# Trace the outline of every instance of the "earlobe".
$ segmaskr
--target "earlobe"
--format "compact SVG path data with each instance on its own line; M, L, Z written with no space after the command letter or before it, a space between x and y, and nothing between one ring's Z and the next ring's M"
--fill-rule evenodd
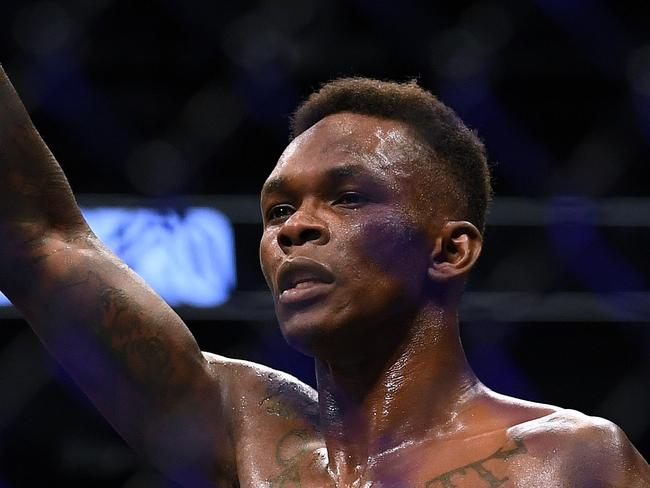
M445 224L436 238L430 259L428 275L431 280L438 282L447 281L467 274L471 269L479 257L482 246L482 235L474 225L466 221L450 221Z

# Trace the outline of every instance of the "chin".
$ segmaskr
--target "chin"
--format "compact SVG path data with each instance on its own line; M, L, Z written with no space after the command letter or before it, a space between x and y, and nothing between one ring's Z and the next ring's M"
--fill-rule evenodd
M309 321L302 318L299 320L293 316L290 320L280 321L280 329L287 343L293 348L308 356L314 357L318 357L323 349L328 349L328 344L332 343L331 334L326 325L319 321Z
M357 328L352 324L346 324L332 320L331 315L324 317L319 314L304 313L294 315L284 320L278 317L281 331L287 343L293 348L310 357L325 359L338 357L351 346L355 349L360 347L354 337ZM343 349L342 345L348 346Z

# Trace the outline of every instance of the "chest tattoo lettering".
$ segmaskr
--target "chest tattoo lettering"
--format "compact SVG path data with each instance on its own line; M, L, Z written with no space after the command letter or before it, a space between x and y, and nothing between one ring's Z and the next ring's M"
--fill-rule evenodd
M485 483L481 486L492 488L497 488L503 485L509 478L499 478L489 469L485 467L485 463L492 460L506 460L514 456L524 454L528 452L522 440L513 439L515 445L509 448L505 446L500 448L493 454L485 458L468 464L447 472L427 482L423 488L459 488L454 482L454 478L466 476L470 471L474 471Z

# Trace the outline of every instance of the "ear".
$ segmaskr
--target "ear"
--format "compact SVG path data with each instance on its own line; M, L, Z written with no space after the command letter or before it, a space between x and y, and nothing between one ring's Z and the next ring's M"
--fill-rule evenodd
M457 277L465 275L470 271L479 257L482 247L482 235L474 225L466 221L450 221L445 223L435 241L435 245L431 254L428 275L431 280L438 282L448 281Z

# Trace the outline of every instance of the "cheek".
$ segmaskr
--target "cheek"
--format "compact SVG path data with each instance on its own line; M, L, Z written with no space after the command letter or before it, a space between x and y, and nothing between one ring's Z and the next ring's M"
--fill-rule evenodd
M260 240L259 252L260 264L262 271L268 287L272 290L272 284L271 277L276 270L278 258L274 256L272 243L274 242L275 236L265 233Z
M397 282L402 286L414 281L418 281L420 276L425 276L428 259L428 253L424 233L404 215L389 215L378 219L365 221L353 227L351 239L354 254L359 258L363 267L371 272L378 278Z

